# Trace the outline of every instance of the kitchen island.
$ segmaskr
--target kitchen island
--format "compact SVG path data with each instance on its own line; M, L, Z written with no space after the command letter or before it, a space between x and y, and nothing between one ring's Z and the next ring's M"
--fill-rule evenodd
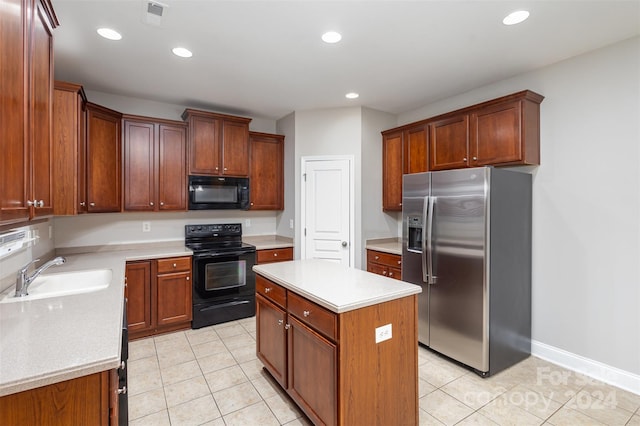
M321 260L303 260L253 266L256 273L256 291L257 355L267 370L315 424L342 425L386 425L391 424L418 425L417 318L417 295L422 290L418 286Z

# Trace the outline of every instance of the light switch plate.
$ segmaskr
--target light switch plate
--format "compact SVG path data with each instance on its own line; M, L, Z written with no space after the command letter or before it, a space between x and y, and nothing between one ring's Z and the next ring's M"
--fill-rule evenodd
M143 221L142 224L142 232L150 232L151 230L151 223L148 221Z
M386 325L378 327L375 330L375 342L378 343L388 340L392 338L392 324L386 324Z
M251 227L251 219L245 219L245 227Z

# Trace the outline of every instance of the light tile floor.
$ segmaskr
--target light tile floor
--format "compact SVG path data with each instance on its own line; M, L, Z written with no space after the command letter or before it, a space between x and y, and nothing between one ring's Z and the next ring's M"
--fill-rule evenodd
M249 318L200 329L177 332L130 342L129 375L129 425L228 425L311 425L309 421L263 369L255 354L255 318ZM421 425L608 425L640 426L640 396L593 380L539 359L532 357L505 371L485 379L420 346L419 353L419 399Z

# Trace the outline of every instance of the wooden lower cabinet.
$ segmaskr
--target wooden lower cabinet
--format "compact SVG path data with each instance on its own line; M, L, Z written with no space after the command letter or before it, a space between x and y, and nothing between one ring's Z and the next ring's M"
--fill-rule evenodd
M0 397L0 424L5 426L68 425L110 425L114 426L118 424L118 417L117 396L118 382L116 369L97 373L5 396Z
M315 425L396 425L418 425L417 320L417 299L414 295L338 314L332 312L297 294L257 274L256 279L256 292L257 356L267 370L286 391ZM392 327L392 338L378 343L375 342L375 329L389 323Z
M192 317L192 304L191 257L183 257L127 262L125 274L126 278L127 316L130 340L161 333L190 328Z
M401 265L402 263L400 255L367 249L367 271L377 274L400 280L402 279L401 270Z
M293 247L284 248L268 249L257 250L256 255L256 264L263 264L277 262L288 261L293 260Z

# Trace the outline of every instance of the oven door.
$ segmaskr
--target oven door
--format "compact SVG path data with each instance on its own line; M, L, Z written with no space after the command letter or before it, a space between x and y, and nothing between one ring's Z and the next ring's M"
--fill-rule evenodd
M255 261L255 251L248 252L244 251L216 253L198 253L193 255L193 267L194 303L205 302L240 296L253 295L255 291L255 275L253 268Z

